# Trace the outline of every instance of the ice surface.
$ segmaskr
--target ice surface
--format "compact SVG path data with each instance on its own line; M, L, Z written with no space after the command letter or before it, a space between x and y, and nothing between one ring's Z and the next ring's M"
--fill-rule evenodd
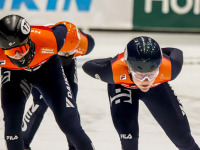
M144 36L150 36L160 43L160 47L175 47L181 49L184 53L184 65L181 74L175 80L170 83L181 101L188 118L191 127L191 131L193 136L200 146L200 83L199 79L200 75L200 35L196 34L175 34L135 32L89 32L94 38L96 42L95 48L92 53L87 56L78 58L78 77L79 89L77 101L79 110L81 117L81 123L86 132L92 140L96 150L121 150L120 142L118 136L118 135L113 126L110 114L110 108L107 93L107 84L94 79L84 73L81 67L84 62L91 59L100 58L112 57L124 50L125 46L132 38L143 35ZM154 119L142 101L140 101L139 118L140 133L139 148L141 150L175 150L177 149L164 133L164 132ZM48 110L40 127L31 145L33 150L67 150L67 143L64 134L60 131L50 110ZM4 133L3 113L1 109L0 114L0 150L5 150ZM32 97L29 98L26 109L32 104Z

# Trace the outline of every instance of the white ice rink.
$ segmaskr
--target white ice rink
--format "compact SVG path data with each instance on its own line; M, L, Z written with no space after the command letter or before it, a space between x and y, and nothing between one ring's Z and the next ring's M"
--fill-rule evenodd
M77 102L81 118L82 125L86 132L92 140L96 150L121 150L120 142L118 136L118 135L113 126L110 114L109 101L107 94L107 84L94 79L84 73L81 67L84 62L88 60L98 58L113 57L118 53L123 51L126 44L133 38L139 36L150 36L160 43L160 47L175 47L181 49L184 53L184 63L182 71L176 79L170 83L181 101L188 118L191 128L192 135L200 147L200 34L172 34L128 32L89 32L94 37L96 44L92 53L87 56L78 58L78 78L79 88ZM177 149L164 133L164 132L154 119L142 101L140 101L139 120L140 131L139 148L141 150L175 150ZM48 110L40 127L31 145L32 150L66 150L68 149L66 140L64 134L59 129L50 110ZM0 111L0 150L6 150L4 139L4 126L2 109ZM27 109L32 103L32 96L27 103Z

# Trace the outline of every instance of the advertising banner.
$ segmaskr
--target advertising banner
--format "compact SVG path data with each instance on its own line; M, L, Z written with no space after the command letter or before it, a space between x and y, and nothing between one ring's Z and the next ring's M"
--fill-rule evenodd
M61 21L68 21L73 23L79 27L79 28L92 29L131 30L133 29L152 30L157 31L161 30L172 31L200 31L200 0L124 0L126 1L120 0L0 0L0 18L1 18L9 14L17 14L22 16L26 18L28 22L32 25L42 25L51 23L55 23Z
M133 1L131 0L121 1L123 0L0 0L0 18L1 18L9 14L17 14L22 16L26 18L29 23L33 25L40 25L62 21L67 21L71 22L75 24L81 28L87 28L110 29L132 29L132 23Z
M133 27L136 29L143 29L162 30L173 30L180 31L178 30L185 31L200 31L200 0L135 0L134 2L133 17Z

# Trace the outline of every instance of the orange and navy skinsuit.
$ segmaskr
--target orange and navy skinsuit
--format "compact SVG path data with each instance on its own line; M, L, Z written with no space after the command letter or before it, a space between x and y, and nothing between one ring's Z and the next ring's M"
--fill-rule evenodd
M83 33L80 34L79 30L72 23L66 22L60 22L50 28L49 27L41 26L31 26L31 32L30 37L33 42L35 46L35 55L33 60L30 64L29 66L30 68L34 67L39 66L44 63L52 56L58 53L58 51L63 51L65 52L70 51L76 49L79 44L81 44L83 48L76 52L82 53L77 55L83 55L86 53L87 49L87 39ZM13 64L10 60L4 53L0 47L0 58L1 64L0 62L0 67L2 67L15 70L27 69L29 67L20 68ZM65 26L65 30L61 28L61 26ZM60 26L61 30L57 27ZM55 27L55 30L51 30L54 29ZM67 27L68 30L66 30ZM81 39L76 39L79 38Z
M70 31L70 35L69 33L67 37L66 36L65 42L61 50L59 51L64 52L75 50L76 50L76 53L67 57L65 56L60 56L61 61L63 66L68 66L68 65L72 60L72 59L77 57L78 56L83 56L89 54L93 49L95 42L94 44L94 39L89 35L85 33L81 30L77 29L77 27L71 23L69 22L61 22L54 25L51 24L46 26L49 28L52 28L58 24L63 23L61 24L65 24ZM81 38L80 39L80 40L77 39ZM76 33L77 31L77 35Z
M89 35L80 30L79 29L80 35L80 41L79 43L77 48L76 46L76 53L67 57L65 56L59 56L61 60L64 72L67 78L73 94L74 96L75 102L76 100L78 89L78 85L77 66L76 57L81 56L83 56L89 54L93 49L95 42L94 44L94 39ZM29 148L33 138L39 127L45 113L48 107L44 100L43 100L42 96L39 91L35 88L32 89L32 94L34 102L34 104L30 107L25 116L23 122L22 131L25 149ZM69 150L74 149L75 149L74 145L67 139L68 140ZM66 51L66 47L69 46L70 42L69 44L65 39L66 42L61 51ZM37 110L33 111L34 109L34 105L37 105ZM75 45L71 45L71 49L75 49ZM74 38L70 36L69 40L71 41L70 38ZM47 26L51 28L53 27L51 26ZM31 111L31 117L29 114Z
M174 48L162 48L163 54L163 59L160 67L159 68L159 74L155 80L151 88L146 92L142 92L134 83L131 76L128 72L128 68L124 59L124 54L122 53L113 58L109 58L101 59L91 60L87 62L83 65L83 70L90 76L100 80L108 83L108 98L109 96L111 114L114 126L118 132L121 143L123 150L137 150L138 148L139 131L138 118L139 104L139 100L143 101L153 116L163 129L167 135L179 150L199 150L198 146L191 135L190 129L186 115L182 105L178 99L174 92L171 88L168 82L176 78L180 72L182 67L183 62L183 58L182 51L178 49ZM154 137L154 133L152 133L152 138Z
M92 142L80 125L79 116L74 96L71 89L68 81L63 70L60 59L57 53L61 50L70 31L66 25L67 24L59 23L58 24L50 29L50 28L42 26L31 26L31 32L30 37L35 46L35 57L29 65L29 67L21 68L14 65L4 54L2 50L0 50L0 67L2 67L1 72L2 77L1 82L1 98L2 108L4 112L5 130L5 135L6 145L9 150L24 150L24 147L21 127L22 123L23 115L26 102L30 94L32 87L37 88L42 95L46 103L50 108L53 112L55 119L63 133L67 136L77 149L84 150L93 150ZM38 107L37 104L34 104L32 111L36 111ZM33 113L29 113L30 117Z
M128 72L128 68L124 58L124 53L119 54L113 58L101 59L97 60L93 60L86 62L83 66L84 71L91 76L111 84L120 84L128 88L138 89L136 88L138 88L134 83L131 76ZM176 56L177 58L173 60L165 53L171 53L172 57L179 54L176 54L178 50L170 48L162 48L163 53L164 51L163 58L160 68L159 66L159 74L155 80L152 86L153 87L154 87L164 82L167 82L171 80L175 79L181 70L182 66L182 61L181 56ZM93 69L99 69L97 72L93 71ZM105 69L106 71L104 72L100 70L100 69L104 70ZM174 63L172 66L172 60Z
M35 55L33 60L32 61L29 66L32 68L33 67L39 66L46 62L50 57L58 53L58 52L61 48L63 45L65 37L66 37L67 31L65 27L63 27L63 29L60 26L61 29L55 28L56 31L50 29L46 27L40 26L31 26L31 32L30 37L33 42L35 46ZM0 52L0 56L1 62L6 62L0 64L0 67L2 67L14 70L19 70L26 69L29 67L20 68L13 64L10 60L4 53L1 48ZM57 35L56 37L55 35L56 33ZM62 34L62 29L63 31L63 33ZM62 38L62 43L61 41Z

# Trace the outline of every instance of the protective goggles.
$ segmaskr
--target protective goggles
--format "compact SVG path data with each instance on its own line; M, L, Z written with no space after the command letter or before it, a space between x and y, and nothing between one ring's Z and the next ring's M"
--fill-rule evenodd
M141 81L143 81L147 78L149 81L153 80L158 76L159 72L159 70L155 72L146 72L148 73L135 72L131 69L130 68L132 76Z
M23 45L9 49L4 49L4 51L5 55L10 56L15 56L16 52L18 52L22 54L26 53L30 48L29 44L25 44Z

